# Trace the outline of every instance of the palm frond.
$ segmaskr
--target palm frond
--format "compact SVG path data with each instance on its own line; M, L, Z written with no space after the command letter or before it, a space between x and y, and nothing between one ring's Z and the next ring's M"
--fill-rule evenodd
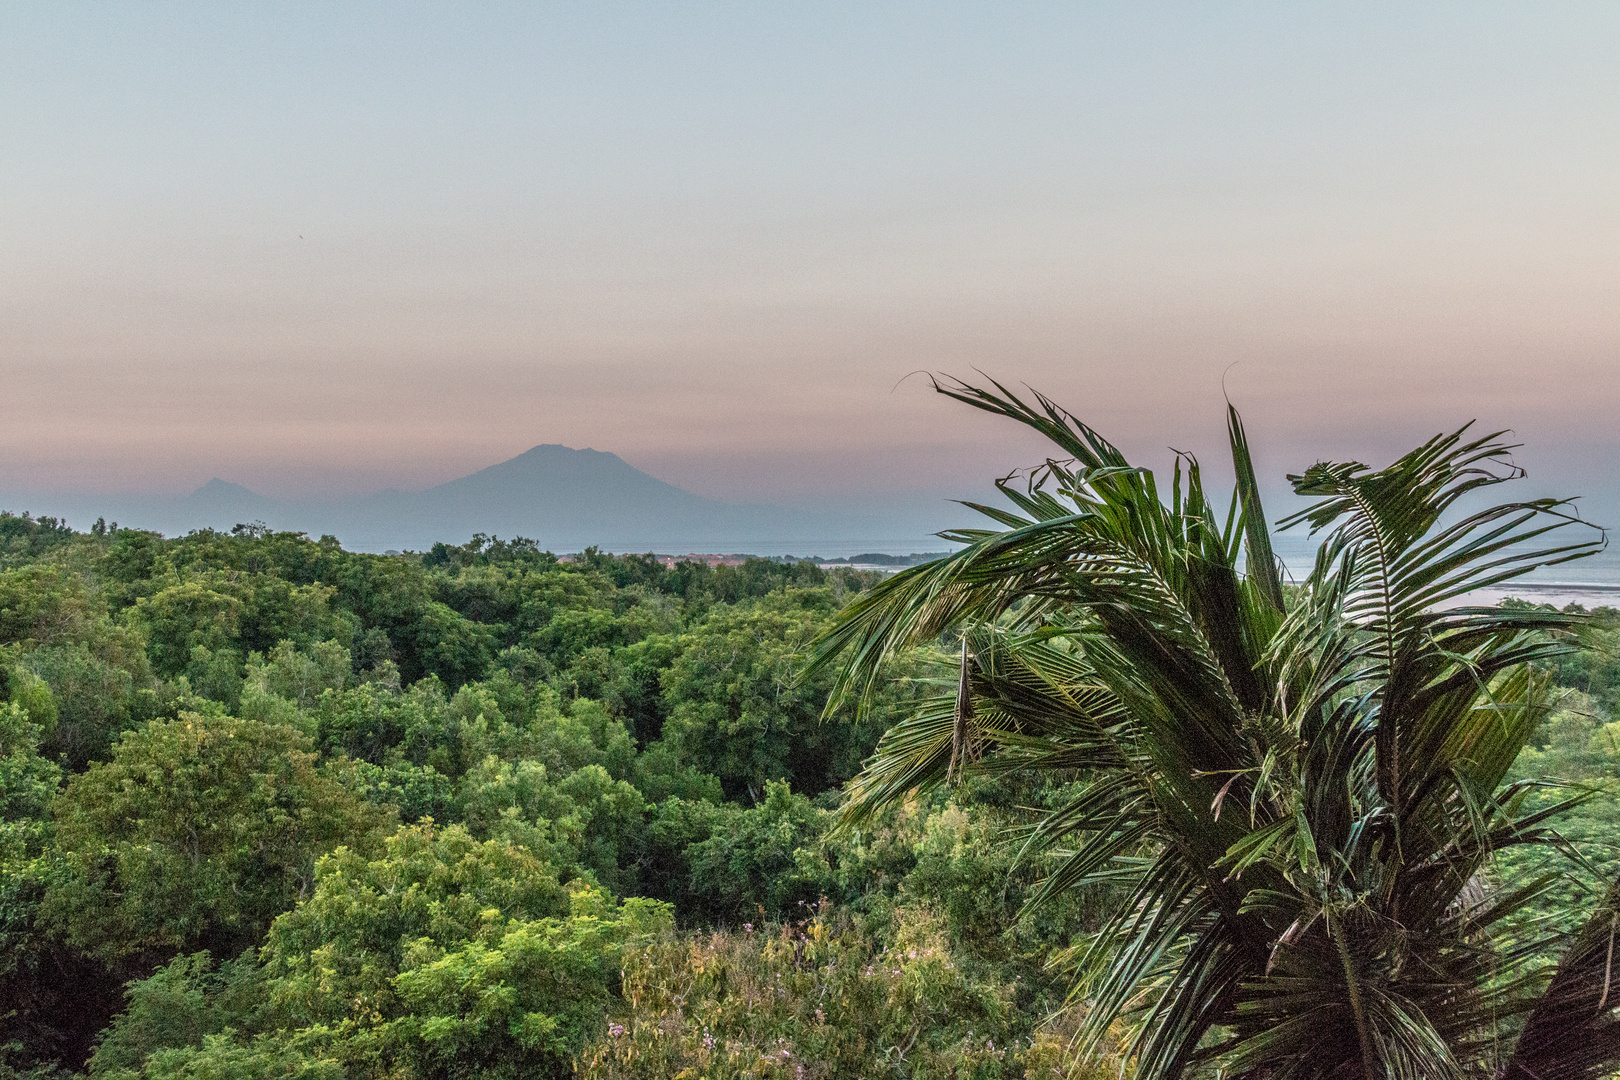
M1616 879L1605 898L1574 939L1536 1005L1501 1076L1503 1080L1598 1080L1611 1074L1620 1060L1620 970L1616 969L1617 943L1620 939L1620 879Z
M1313 567L1296 588L1284 593L1240 416L1227 406L1234 489L1218 511L1196 458L1180 453L1166 485L1044 395L936 379L940 393L1042 432L1059 452L1029 472L997 482L1011 509L973 506L999 527L941 534L965 546L950 557L895 575L852 604L816 648L815 667L841 664L831 706L867 696L897 652L949 638L963 656L945 668L955 692L928 699L890 729L848 794L843 821L858 825L885 805L963 774L1034 773L1083 781L1019 832L1023 855L1050 868L1030 902L1035 908L1068 891L1106 886L1128 897L1082 951L1078 992L1088 996L1087 1046L1127 1022L1139 1077L1161 1080L1195 1071L1261 1078L1537 1076L1587 1080L1620 1063L1620 990L1612 966L1620 892L1587 924L1554 973L1537 965L1555 930L1527 926L1523 909L1552 885L1550 874L1494 892L1488 883L1496 852L1526 845L1570 852L1552 824L1588 794L1576 791L1532 808L1537 781L1505 781L1549 700L1537 666L1576 646L1582 618L1539 609L1448 607L1469 594L1602 549L1603 533L1566 540L1562 529L1585 526L1564 501L1539 499L1464 511L1464 499L1521 475L1500 435L1441 434L1381 471L1356 462L1321 463L1290 479L1312 505L1282 521L1323 535ZM1502 1027L1524 1030L1506 1063Z

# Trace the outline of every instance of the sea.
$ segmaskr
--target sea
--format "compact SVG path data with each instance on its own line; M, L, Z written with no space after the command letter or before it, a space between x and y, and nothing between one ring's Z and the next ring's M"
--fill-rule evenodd
M1507 597L1563 608L1573 603L1589 609L1603 606L1620 608L1620 551L1612 546L1587 557L1533 571L1523 577L1499 585L1462 595L1448 602L1446 606L1493 606ZM1273 535L1274 549L1285 568L1285 580L1305 577L1314 562L1317 543L1302 534L1290 532ZM1576 539L1575 531L1569 530L1569 542Z
M1514 598L1561 607L1576 603L1588 609L1603 606L1620 608L1620 545L1614 545L1588 557L1538 570L1510 582L1455 598L1447 606L1493 606L1504 598ZM784 543L737 540L723 549L760 555L842 560L866 553L901 555L941 551L949 546L937 538L918 535L875 539L827 539ZM1300 530L1273 534L1273 547L1285 569L1285 580L1302 579L1313 566L1318 542ZM893 572L896 566L859 564L857 568ZM1568 531L1568 541L1579 539L1573 529Z

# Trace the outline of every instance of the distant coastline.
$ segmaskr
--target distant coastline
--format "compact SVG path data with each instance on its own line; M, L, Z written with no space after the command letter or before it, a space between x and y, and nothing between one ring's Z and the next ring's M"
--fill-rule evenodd
M1538 604L1548 604L1561 609L1573 603L1588 609L1599 607L1620 607L1620 583L1604 582L1559 582L1519 581L1467 594L1456 599L1450 606L1493 606L1504 599L1517 599Z

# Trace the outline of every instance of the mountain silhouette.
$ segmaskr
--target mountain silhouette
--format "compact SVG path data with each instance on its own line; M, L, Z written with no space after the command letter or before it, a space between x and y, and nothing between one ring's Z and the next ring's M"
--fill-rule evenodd
M609 452L544 443L497 464L422 491L387 490L370 495L340 499L279 500L217 476L183 497L96 496L0 497L0 504L63 516L82 529L98 517L175 536L203 527L227 532L237 524L262 523L272 529L334 535L351 551L426 550L436 542L463 543L477 533L511 539L520 535L561 554L594 545L610 551L707 552L844 556L855 552L924 550L931 541L928 534L962 519L943 499L892 500L881 509L813 511L728 502L703 497L655 478Z
M219 521L229 518L235 523L250 523L280 511L282 505L241 485L215 477L180 501L181 512L197 516L202 520Z
M369 544L385 533L415 547L449 536L464 537L476 532L509 537L521 535L558 550L576 550L590 544L621 550L655 545L666 549L722 536L774 541L804 534L804 514L773 507L740 505L704 498L654 478L612 453L546 443L498 464L418 493L388 491L351 503L343 515L356 543Z

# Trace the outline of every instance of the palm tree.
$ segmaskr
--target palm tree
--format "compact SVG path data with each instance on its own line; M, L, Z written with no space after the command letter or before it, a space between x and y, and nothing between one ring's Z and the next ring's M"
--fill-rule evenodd
M1561 529L1581 524L1565 502L1542 499L1469 510L1464 497L1520 474L1499 434L1438 436L1380 471L1355 462L1318 464L1289 480L1313 503L1281 525L1304 524L1323 537L1313 568L1297 586L1285 586L1273 553L1240 417L1227 406L1236 490L1224 511L1208 499L1197 460L1179 454L1169 489L1048 398L935 380L940 393L1040 431L1062 454L1015 482L998 482L1014 510L971 505L1001 527L941 534L966 546L953 555L893 576L852 605L819 645L815 665L842 663L832 705L869 694L896 651L961 633L960 685L892 727L851 789L844 820L858 826L887 804L965 774L1031 770L1080 779L1075 796L1031 825L1026 848L1053 860L1033 904L1064 891L1106 883L1128 897L1082 953L1080 989L1091 1005L1082 1038L1092 1047L1123 1019L1139 1076L1410 1078L1496 1077L1526 1080L1597 1078L1620 1066L1619 882L1549 964L1549 935L1523 916L1555 877L1497 881L1492 855L1513 845L1559 846L1549 820L1586 797L1580 790L1534 800L1537 783L1505 780L1548 700L1534 663L1573 648L1580 619L1553 611L1452 606L1469 593L1602 548L1602 532L1560 543Z

